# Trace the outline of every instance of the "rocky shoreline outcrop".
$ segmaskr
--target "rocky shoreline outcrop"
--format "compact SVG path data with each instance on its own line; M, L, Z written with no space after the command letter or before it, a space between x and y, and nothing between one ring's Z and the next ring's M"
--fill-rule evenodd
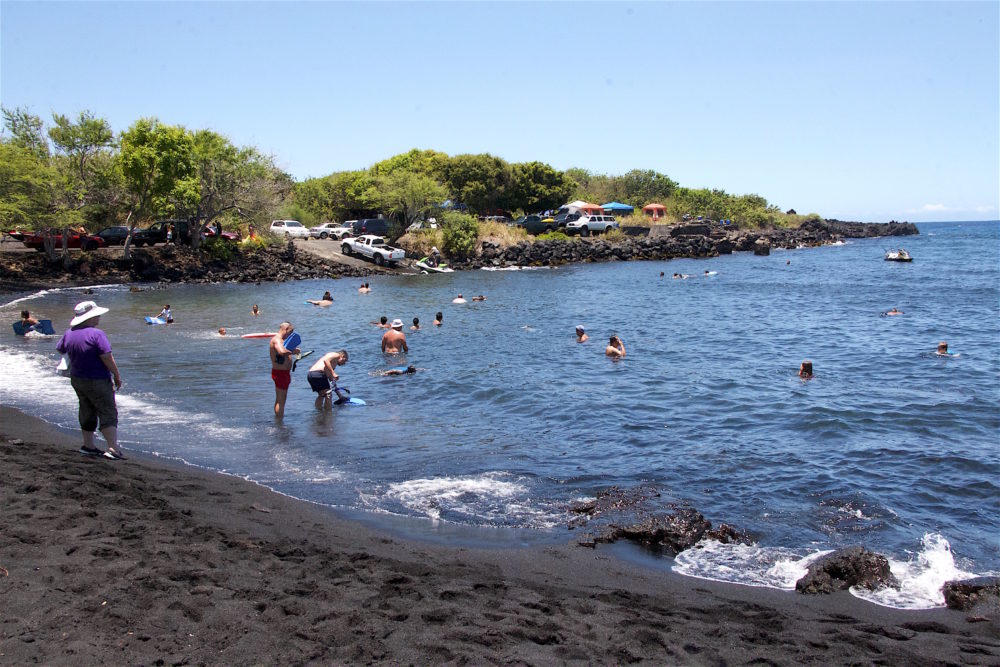
M236 252L228 261L197 253L188 247L168 245L133 250L130 260L100 252L72 252L68 262L62 259L52 262L42 253L6 253L0 257L0 288L21 289L65 284L69 285L123 283L127 282L168 283L182 282L195 283L229 282L248 283L273 282L321 278L362 277L379 272L376 267L356 267L323 260L307 252L297 252L293 244L284 247L264 248L246 253Z
M792 248L820 246L849 238L870 238L886 236L904 236L920 234L913 223L863 223L832 220L810 220L795 229L736 230L716 224L694 224L624 229L626 239L619 241L609 241L600 236L581 239L526 241L507 247L484 240L476 256L463 260L450 260L450 266L457 269L473 269L485 267L524 266L551 266L582 262L626 261L637 260L663 260L679 258L706 258L745 250L767 255L772 248Z

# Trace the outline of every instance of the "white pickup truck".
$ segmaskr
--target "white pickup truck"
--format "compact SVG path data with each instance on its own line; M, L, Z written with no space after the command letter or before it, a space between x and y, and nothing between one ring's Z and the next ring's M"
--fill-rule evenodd
M379 266L387 265L392 266L405 258L405 251L401 249L387 245L383 237L372 235L363 235L358 237L345 239L342 244L342 253L346 256L357 255L371 258Z

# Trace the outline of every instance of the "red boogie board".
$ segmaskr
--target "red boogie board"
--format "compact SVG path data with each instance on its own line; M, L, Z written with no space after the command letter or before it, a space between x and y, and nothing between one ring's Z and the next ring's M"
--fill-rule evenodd
M242 335L241 338L246 339L272 338L274 336L278 333L251 333Z

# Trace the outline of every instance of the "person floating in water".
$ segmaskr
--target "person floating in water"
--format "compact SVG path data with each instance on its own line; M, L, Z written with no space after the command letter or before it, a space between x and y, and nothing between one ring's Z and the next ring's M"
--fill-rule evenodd
M437 312L435 316L435 319L433 323L436 326L441 326L443 323L443 313L441 312Z
M329 291L325 291L321 299L317 300L307 300L307 303L322 307L326 307L332 305L333 301L331 293Z
M382 375L389 376L409 374L415 373L417 369L414 365L410 365L404 369L401 367L389 369L383 372Z
M606 356L617 359L624 358L626 355L625 347L622 340L616 335L612 335L610 338L609 343L605 351Z
M226 336L227 332L226 328L222 327L221 326L218 330L219 335L222 336Z
M451 302L454 304L466 304L467 300L465 299L461 293Z
M898 308L893 307L893 308L881 314L884 316L893 316L902 315L905 313L897 309Z
M403 326L403 322L399 319L394 319L390 326L390 330L385 332L382 338L381 345L382 352L386 354L395 354L401 352L408 352L408 347L405 335L402 330Z
M173 319L170 308L170 304L165 304L163 308L160 312L156 317L164 320L168 324L173 323Z
M487 296L481 295L477 296L473 296L472 300L478 302L485 301Z
M311 366L307 375L307 380L313 391L317 393L315 404L316 409L332 409L332 394L335 388L335 383L340 377L335 371L336 367L346 364L348 360L348 354L345 349L335 352L329 352L325 354ZM337 390L338 399L344 399L343 395Z
M589 340L589 336L585 333L585 329L583 325L576 325L576 332L577 342L580 343L585 342Z
M358 289L359 294L360 293L369 293L371 290L369 285L370 284L366 282L361 285Z
M278 333L272 338L269 344L269 354L272 366L271 376L275 386L274 414L277 419L283 418L288 388L291 382L291 368L294 362L292 355L301 353L299 348L289 350L284 347L283 341L295 331L291 323L286 321L281 323Z
M813 376L813 363L809 360L805 360L800 364L800 368L798 374L800 378L807 379L811 379Z
M411 327L409 328L414 331L419 330L420 330L419 318L418 317L414 317L412 322L413 322Z
M253 316L258 316L260 313L259 308L257 304L254 304L252 308L251 313Z

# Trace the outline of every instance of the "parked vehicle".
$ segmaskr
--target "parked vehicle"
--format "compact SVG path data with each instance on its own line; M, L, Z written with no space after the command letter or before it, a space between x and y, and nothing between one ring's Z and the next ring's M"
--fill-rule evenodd
M358 236L365 235L378 235L382 236L388 234L389 230L389 220L382 218L367 218L353 221L352 227L354 235Z
M583 215L576 219L566 224L566 234L574 234L578 233L582 236L588 236L592 233L606 232L619 227L618 223L614 217L609 215Z
M351 235L353 230L349 227L333 222L329 222L310 228L309 232L312 238L317 238L323 240L330 238L338 240Z
M565 228L567 224L580 218L582 214L579 212L565 212L557 214L551 218L557 228Z
M85 234L73 233L68 236L67 244L67 248L81 249L89 251L98 249L105 246L105 242L100 236ZM23 242L26 247L40 251L44 251L44 246L45 236L42 234L31 234L24 237ZM62 248L62 233L52 235L53 247L58 250Z
M114 226L101 229L96 235L104 240L106 246L124 245L129 233L129 228L124 226Z
M417 231L423 229L437 229L438 225L435 218L432 217L426 220L417 220L407 227L406 231L408 232Z
M219 235L222 240L235 242L239 240L239 236L235 233L226 231L222 231L220 235ZM215 238L217 235L215 228L209 225L204 231L205 238Z
M342 253L347 256L356 255L370 258L379 266L387 265L392 266L405 258L405 250L386 245L384 237L373 235L364 235L356 238L348 238L342 242Z
M304 226L299 221L293 220L273 220L270 226L270 232L274 234L288 238L301 238L310 239L310 230Z
M132 244L136 247L151 246L157 243L166 243L168 239L168 229L173 226L174 241L190 244L191 238L190 226L187 220L163 220L155 222L146 229L138 229L133 232Z

